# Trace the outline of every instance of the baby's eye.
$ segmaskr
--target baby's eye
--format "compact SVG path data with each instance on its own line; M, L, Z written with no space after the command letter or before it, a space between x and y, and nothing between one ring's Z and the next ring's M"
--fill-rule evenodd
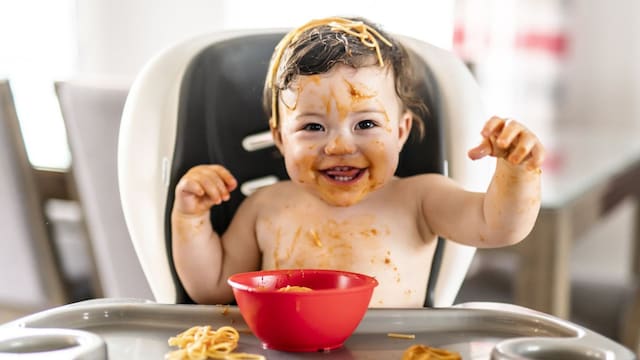
M316 123L308 123L307 125L306 123L302 129L306 131L324 131L324 127L320 124Z
M358 122L356 126L356 128L361 130L373 128L377 126L375 122L371 120L363 120L359 122Z

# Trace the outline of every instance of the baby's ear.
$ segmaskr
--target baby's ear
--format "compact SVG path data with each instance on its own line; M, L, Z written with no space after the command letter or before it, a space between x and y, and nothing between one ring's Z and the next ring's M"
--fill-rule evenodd
M283 147L282 139L282 135L279 127L275 126L274 127L271 121L270 122L270 127L275 146L277 147L281 155L283 152L282 145Z
M405 111L400 118L398 124L398 133L400 148L399 150L401 150L410 135L413 122L413 115L411 111Z

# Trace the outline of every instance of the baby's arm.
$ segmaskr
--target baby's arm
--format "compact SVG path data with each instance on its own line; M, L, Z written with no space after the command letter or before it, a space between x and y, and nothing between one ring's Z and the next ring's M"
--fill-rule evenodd
M174 204L171 217L172 225L172 250L174 263L179 277L185 289L192 299L198 303L228 303L234 298L226 282L226 278L230 272L236 271L234 264L229 264L223 238L213 229L210 219L210 210L212 206L218 205L230 198L230 194L237 186L237 182L228 170L219 165L200 165L190 169L180 180L176 187ZM253 228L246 223L245 226L235 228L246 229ZM239 269L243 269L244 264L238 264ZM225 235L232 230L231 224Z
M482 143L469 151L469 157L474 160L489 156L497 157L496 169L484 199L483 206L483 213L486 226L485 230L486 240L492 239L491 243L502 245L512 244L520 241L526 237L533 227L539 211L541 198L540 189L541 166L544 159L544 148L537 137L533 133L518 122L497 117L492 117L485 125L481 133L483 137ZM485 245L480 242L479 246Z
M540 207L540 167L544 158L544 149L536 136L518 122L492 117L485 125L482 131L483 140L481 144L469 151L470 159L477 160L489 155L497 158L496 169L486 194L466 191L446 177L431 177L431 187L425 189L422 205L423 212L431 232L461 243L478 247L498 247L516 243L524 239L534 226Z

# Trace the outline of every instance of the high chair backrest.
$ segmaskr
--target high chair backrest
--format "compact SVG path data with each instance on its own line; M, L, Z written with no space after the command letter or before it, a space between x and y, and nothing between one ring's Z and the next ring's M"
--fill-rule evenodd
M119 141L119 181L124 214L138 256L157 301L171 303L191 302L181 285L172 262L170 217L176 183L188 169L199 164L217 163L226 166L239 181L241 190L233 193L230 201L212 209L212 222L217 232L224 232L240 202L256 188L287 177L283 160L272 143L267 118L261 106L263 85L272 51L286 31L273 29L216 33L188 40L166 50L150 61L138 76L131 89L124 109ZM450 53L419 41L401 37L414 59L416 75L421 78L419 92L432 113L425 119L426 133L424 140L410 139L402 152L397 175L401 177L430 172L445 173L445 154L448 146L445 135L451 116L468 117L480 116L478 90L467 68ZM425 268L431 268L431 277L427 290L426 306L446 306L452 303L462 282L475 248L463 247L440 238L433 264L425 264ZM458 109L470 105L471 111ZM458 102L452 97L461 92Z

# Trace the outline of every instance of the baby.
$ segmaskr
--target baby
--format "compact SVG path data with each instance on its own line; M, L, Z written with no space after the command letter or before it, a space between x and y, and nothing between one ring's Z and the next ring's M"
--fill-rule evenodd
M264 269L309 268L338 269L373 275L379 282L370 303L371 307L422 307L437 236L475 247L499 247L518 243L531 231L540 208L540 169L545 150L536 136L518 122L497 117L488 120L481 132L483 141L467 153L473 161L490 155L497 158L496 171L485 194L466 191L450 179L440 174L425 174L404 178L394 177L400 153L412 130L422 132L425 107L414 91L407 52L400 43L364 19L327 18L310 22L286 35L275 50L265 84L265 104L274 141L283 156L290 179L259 189L241 204L227 230L219 235L211 225L209 209L229 199L237 184L232 174L221 165L201 165L191 168L177 184L172 215L173 256L177 272L186 290L195 302L212 304L232 302L233 294L225 280L234 273Z

